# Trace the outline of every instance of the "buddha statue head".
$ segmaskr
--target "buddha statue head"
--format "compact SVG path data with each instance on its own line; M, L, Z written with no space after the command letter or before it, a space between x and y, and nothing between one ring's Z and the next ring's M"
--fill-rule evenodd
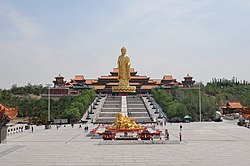
M126 55L126 48L124 47L121 48L121 53L122 55Z

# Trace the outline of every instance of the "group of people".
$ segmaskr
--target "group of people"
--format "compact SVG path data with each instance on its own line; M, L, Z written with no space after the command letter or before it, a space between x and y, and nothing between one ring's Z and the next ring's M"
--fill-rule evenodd
M180 125L179 138L180 142L182 142L182 125ZM165 129L165 139L168 140L169 140L169 134L168 129Z
M88 126L85 126L84 129L85 132L88 131L89 127L88 129Z
M85 126L84 129L84 131L88 131L89 127L88 129L88 126ZM82 128L82 124L79 124L79 128ZM74 124L72 123L71 125L73 129L74 125Z
M88 131L88 126L85 126L84 129L85 132ZM79 124L79 128L82 128L82 124Z

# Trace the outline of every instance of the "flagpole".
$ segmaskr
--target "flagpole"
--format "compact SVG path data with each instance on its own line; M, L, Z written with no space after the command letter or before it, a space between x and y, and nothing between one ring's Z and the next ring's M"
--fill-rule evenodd
M199 109L200 119L200 123L201 121L201 117L202 119L201 114L201 81L199 84Z

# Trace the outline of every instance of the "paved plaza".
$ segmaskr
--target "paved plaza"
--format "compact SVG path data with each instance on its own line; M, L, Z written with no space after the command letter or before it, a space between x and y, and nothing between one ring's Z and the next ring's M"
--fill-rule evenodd
M8 144L0 144L0 166L33 165L88 165L145 165L145 164L154 166L161 165L238 165L250 165L250 160L249 156L250 152L250 129L243 127L236 126L236 121L225 121L223 122L205 122L183 123L182 135L184 141L179 144L120 144L113 144L107 145L99 144L103 141L100 139L90 139L90 137L86 137L87 132L77 125L73 128L69 125L56 129L56 125L49 130L45 130L44 126L34 127L34 132L26 131L8 136ZM169 128L170 140L179 140L179 124L172 123L165 126L155 127L161 129ZM92 129L97 126L89 124L89 128Z

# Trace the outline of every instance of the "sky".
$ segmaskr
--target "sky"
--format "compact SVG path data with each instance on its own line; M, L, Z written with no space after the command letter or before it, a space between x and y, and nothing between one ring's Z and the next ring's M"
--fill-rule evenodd
M171 75L179 81L183 81L183 76L190 74L197 81L208 82L215 78L237 79L250 81L249 67L250 61L250 0L245 0L70 0L0 0L0 79L0 88L10 88L14 84L21 86L30 84L51 84L55 76L62 74L67 82L78 74L82 74L87 79L95 79L103 75L108 75L112 68L117 67L117 59L120 54L120 49L125 46L131 61L131 65L139 74L148 76L152 79L162 79L163 75Z

